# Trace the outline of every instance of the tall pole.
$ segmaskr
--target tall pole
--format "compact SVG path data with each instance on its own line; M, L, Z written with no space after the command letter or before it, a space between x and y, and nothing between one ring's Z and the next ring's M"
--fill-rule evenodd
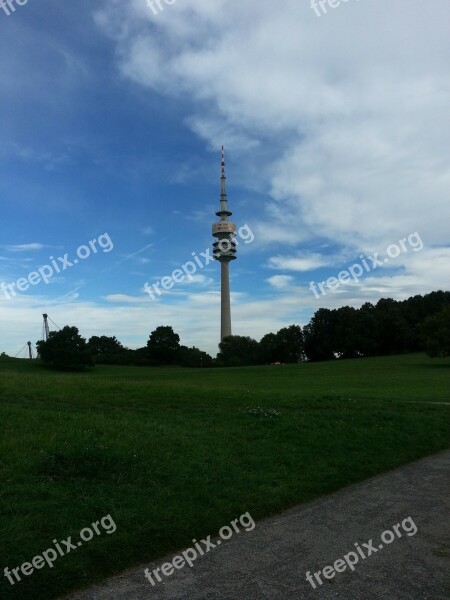
M43 314L44 324L44 341L47 341L49 337L49 329L48 320L48 316L47 314Z
M220 221L215 223L212 227L212 234L216 239L213 245L213 255L215 259L221 263L221 342L226 337L232 335L231 318L230 286L229 279L229 263L236 258L236 241L235 237L236 225L227 219L233 214L228 210L227 201L224 148L222 145L221 182L220 210L215 214L220 217Z
M27 344L28 345L29 359L31 360L33 359L32 350L32 345L30 341L28 341Z

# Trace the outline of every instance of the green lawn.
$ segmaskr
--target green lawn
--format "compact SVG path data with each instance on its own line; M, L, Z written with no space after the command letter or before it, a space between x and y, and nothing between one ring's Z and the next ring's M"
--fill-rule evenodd
M405 356L287 366L208 370L156 369L125 367L98 367L89 374L64 374L47 371L25 361L0 362L0 415L2 426L0 462L2 486L0 500L1 570L20 566L53 545L51 540L77 539L80 530L110 513L118 529L111 535L104 534L57 560L53 569L46 567L12 586L1 576L1 598L49 600L125 568L190 545L192 538L217 532L220 527L247 511L256 519L446 448L449 442L450 360L432 361L422 355ZM267 416L247 410L259 407L276 409L280 415Z

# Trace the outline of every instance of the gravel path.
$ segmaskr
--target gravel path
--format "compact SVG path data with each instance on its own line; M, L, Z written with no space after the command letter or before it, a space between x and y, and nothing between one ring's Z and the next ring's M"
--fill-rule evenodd
M301 505L275 516L258 522L253 531L240 533L196 561L193 568L185 567L153 586L144 577L144 567L152 570L173 559L176 553L133 569L107 581L102 585L69 596L66 600L324 600L332 599L353 600L450 600L450 501L450 451L446 451L352 486L307 504ZM353 551L346 561L335 563L340 572L325 571L330 580L322 574L312 580L316 587L306 581L305 572L317 573ZM358 557L356 542L366 558ZM355 556L359 561L351 571L348 563L356 562ZM398 523L397 531L403 536L398 537L393 528ZM393 534L381 535L389 529Z

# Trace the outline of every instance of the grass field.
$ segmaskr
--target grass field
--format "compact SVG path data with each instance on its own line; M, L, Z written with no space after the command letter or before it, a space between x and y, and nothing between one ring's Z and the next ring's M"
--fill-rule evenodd
M49 600L120 570L190 545L192 538L212 534L247 510L256 519L446 448L449 441L450 361L430 360L421 354L404 356L275 367L199 370L98 367L91 373L66 374L47 371L25 361L0 362L1 474L0 569L15 568L52 546L52 539L63 540L110 513L118 529L111 535L104 534L56 561L54 568L45 567L12 586L1 576L1 598ZM275 416L251 408L276 409Z

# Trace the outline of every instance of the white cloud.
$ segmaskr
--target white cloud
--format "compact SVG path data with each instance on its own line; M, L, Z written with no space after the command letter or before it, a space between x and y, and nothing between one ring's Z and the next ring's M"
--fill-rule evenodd
M143 304L148 302L148 299L144 296L138 297L125 294L110 294L103 297L107 302L121 304Z
M4 316L0 352L4 351L14 356L29 339L34 343L40 338L42 329L42 313L47 312L53 321L61 327L65 325L74 325L78 327L82 336L88 338L93 335L115 335L125 345L131 347L141 347L145 345L151 331L159 325L168 324L180 335L183 345L194 345L215 355L218 350L220 323L220 294L215 292L201 292L182 296L175 306L173 297L164 294L156 303L146 295L132 296L125 294L115 294L105 297L106 304L78 300L73 302L70 298L53 303L42 297L21 296L9 301L0 295L0 307ZM299 308L286 299L280 299L280 310L274 315L273 300L251 300L240 294L232 294L233 328L240 335L249 335L259 338L269 331L275 331L294 320L298 323Z
M336 265L336 274L363 254L371 254L417 231L426 245L422 252L411 252L366 276L360 284L347 285L316 300L305 283L285 274L262 276L273 289L273 295L260 299L241 294L232 294L233 331L258 338L291 323L308 321L312 310L322 307L355 306L388 295L398 299L450 285L448 224L450 220L450 148L448 144L450 91L448 26L450 7L447 0L417 3L406 0L347 3L318 20L307 1L286 0L280 5L268 0L249 0L232 3L227 0L179 0L155 17L144 0L108 0L103 11L96 12L96 22L113 39L120 72L126 83L131 80L159 97L169 96L183 103L186 125L212 149L224 142L239 172L240 184L258 193L258 205L246 204L247 213L257 215L251 225L256 237L251 251L272 250L267 267L314 276L313 269ZM216 353L221 295L201 289L211 282L202 275L194 285L166 293L155 303L145 295L109 294L103 304L81 301L76 287L61 301L54 303L43 298L21 297L8 302L0 297L5 323L1 343L11 352L19 339L38 339L42 312L51 311L56 322L76 324L85 336L99 334L114 335L130 346L143 346L152 328L165 322L172 325L185 342ZM122 259L150 260L143 253L150 245Z
M79 296L77 287L64 297L53 300L41 296L21 295L9 300L0 294L0 307L3 317L1 351L14 355L27 340L36 341L41 335L41 314L46 311L59 326L76 325L84 337L88 338L93 335L114 335L128 347L144 346L151 331L159 325L170 324L180 336L183 345L194 345L215 355L218 349L220 305L220 293L215 290L193 292L194 286L189 286L189 292L180 290L175 294L166 291L157 301L152 301L143 291L137 296L121 293L106 295L104 303L83 301ZM423 294L429 292L428 281L434 289L442 289L450 279L450 249L425 249L420 252L405 255L406 268L401 271L392 271L383 267L367 275L359 284L353 283L340 286L338 293L329 293L316 299L309 288L309 281L301 285L295 283L294 278L288 275L274 275L266 281L275 289L274 294L263 298L257 298L241 293L232 293L232 309L233 329L236 334L247 335L259 339L268 332L277 330L293 323L304 325L310 320L311 312L321 307L334 308L344 305L359 307L365 302L375 302L380 298L389 296L399 300L418 293Z
M267 282L276 289L283 290L287 288L292 284L293 280L294 279L290 276L282 275L276 275L267 279Z
M316 254L300 256L274 256L269 259L268 266L274 269L296 271L302 272L315 270L316 269L333 263L333 257L327 257Z
M192 285L194 284L209 285L213 283L213 279L201 274L193 274L190 279L186 277L180 284L175 284L178 285Z
M44 249L46 247L48 247L43 244L39 243L25 243L27 244L23 244L11 245L3 246L7 251L14 252L21 252L36 251Z
M443 247L448 243L450 164L449 130L450 76L448 69L450 54L447 26L450 10L447 0L416 4L407 1L343 4L318 20L307 1L285 0L282 7L268 0L248 0L244 3L198 0L171 5L155 17L141 1L110 2L96 20L116 42L122 75L158 92L181 99L189 97L191 110L187 123L212 148L225 139L228 149L253 177L242 176L248 185L267 192L265 209L251 226L257 236L256 249L275 243L301 248L307 241L324 240L349 256L372 251L418 230L429 247ZM294 271L316 268L307 259L291 259ZM431 290L432 281L424 270L419 285Z

